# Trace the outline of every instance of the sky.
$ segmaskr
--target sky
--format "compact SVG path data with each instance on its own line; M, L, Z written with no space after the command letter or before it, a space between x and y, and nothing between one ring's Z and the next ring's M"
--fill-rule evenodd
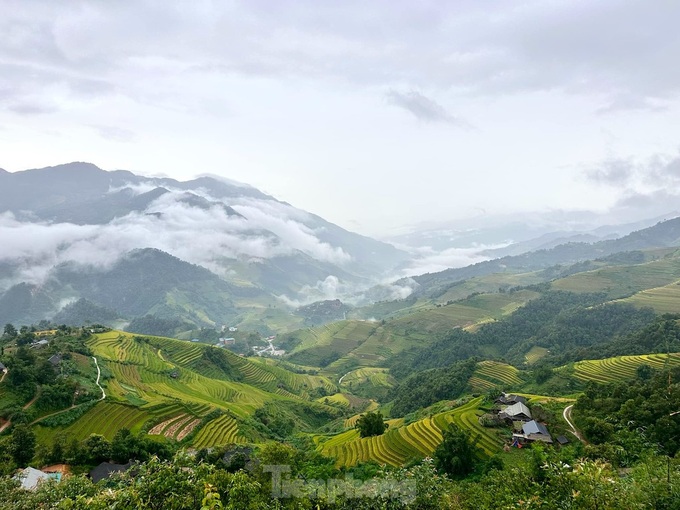
M0 168L13 171L85 160L107 170L126 169L144 175L165 175L183 180L209 173L246 183L351 230L370 235L390 236L414 225L437 225L458 219L543 211L589 210L621 214L622 220L662 213L680 203L680 30L680 1L578 1L304 1L75 1L0 0Z

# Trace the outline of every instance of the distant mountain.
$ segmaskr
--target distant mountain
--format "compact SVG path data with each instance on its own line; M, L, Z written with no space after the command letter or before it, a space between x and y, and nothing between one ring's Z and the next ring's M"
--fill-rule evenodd
M410 279L418 284L417 295L431 295L452 284L471 278L495 273L533 271L557 265L568 264L609 256L616 253L648 249L680 246L680 217L666 221L660 222L654 226L636 231L617 239L599 241L594 243L572 242L560 245L550 249L537 250L519 255L507 256L475 264L469 266L416 276Z
M166 178L151 178L120 170L107 172L89 163L79 162L12 173L0 171L0 243L15 248L0 259L0 321L24 321L51 317L64 303L83 298L131 319L149 313L162 318L181 311L181 318L198 325L235 320L244 306L249 309L280 308L283 314L287 306L335 298L383 278L410 256L391 245L344 230L322 218L284 203L250 186L207 176L184 182Z
M111 326L118 322L121 319L120 314L110 309L97 305L86 299L82 298L77 301L65 306L53 317L52 322L56 324L76 325L95 324L99 324Z

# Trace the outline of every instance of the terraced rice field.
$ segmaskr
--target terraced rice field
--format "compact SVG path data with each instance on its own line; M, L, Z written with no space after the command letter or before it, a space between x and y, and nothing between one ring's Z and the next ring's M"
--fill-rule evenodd
M180 441L190 433L201 420L195 416L187 413L183 413L162 422L150 429L148 433L154 435L162 435L166 437Z
M323 403L329 402L338 405L349 408L350 402L348 398L344 394L340 393L336 393L336 394L325 397L318 398L317 401Z
M149 411L126 405L111 403L104 401L98 404L74 423L63 430L64 435L82 440L86 438L93 433L104 435L107 439L111 440L117 431L122 428L126 428L134 432L138 432L146 421L153 417L153 414Z
M503 363L491 361L483 361L477 364L477 368L474 373L469 382L474 391L486 391L495 388L502 388L507 389L523 383L519 376L520 372L513 366Z
M127 333L112 331L92 338L87 343L111 377L105 377L102 382L108 397L69 427L49 429L41 426L40 431L45 436L66 432L81 438L95 432L111 436L119 429L125 427L137 432L151 419L155 425L153 433L180 440L186 437L210 410L219 409L228 413L218 421L214 420L197 433L201 445L213 445L242 440L237 434L236 418L246 418L267 402L293 401L298 405L307 405L307 396L317 388L325 388L331 396L337 392L337 386L324 376L292 373L262 360L250 360L221 349L178 340L155 337L145 337L140 341ZM348 399L349 407L356 404L353 399ZM337 414L337 409L328 409Z
M395 383L394 378L389 375L389 369L383 368L363 367L349 372L342 377L341 385L344 387L356 386L364 384L369 384L373 386L380 387L391 388Z
M607 292L611 299L617 298L655 288L665 286L677 281L680 277L680 257L671 257L636 265L607 267L577 274L554 281L551 286L555 289L576 292Z
M604 384L631 380L636 377L636 369L642 365L648 365L655 369L662 369L668 366L680 366L680 353L673 353L669 355L663 354L656 354L632 356L623 356L598 360L587 360L578 362L574 364L574 376L583 381L592 381Z
M404 426L398 420L382 435L369 438L360 438L357 430L349 430L331 437L324 441L323 437L316 437L318 449L322 454L334 458L337 466L351 466L357 463L370 460L394 466L401 466L411 460L431 455L442 440L442 432L452 423L472 431L473 436L479 436L480 455L486 454L490 455L500 450L502 443L493 433L479 424L478 417L482 413L477 409L482 399L477 398L458 408L423 419ZM353 418L355 423L358 416Z
M547 355L550 351L546 348L537 346L533 346L525 355L526 363L530 365L536 362L540 359Z
M630 297L618 301L618 302L629 303L637 307L650 307L659 314L668 313L680 313L680 282L676 282L666 286L654 288L640 292Z
M207 423L198 433L193 442L194 448L206 448L228 444L244 442L244 439L238 435L238 426L236 421L231 417L227 415L223 415Z
M328 363L323 361L330 356L338 354L344 356L364 343L374 334L378 327L377 323L369 321L339 321L339 322L294 333L303 341L291 352L291 362L321 366Z

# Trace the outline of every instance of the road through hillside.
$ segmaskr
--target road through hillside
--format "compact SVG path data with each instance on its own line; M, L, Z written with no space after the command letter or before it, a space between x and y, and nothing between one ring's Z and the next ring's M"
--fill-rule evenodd
M563 416L565 420L571 429L571 433L581 441L581 442L586 443L581 434L575 426L571 420L571 415L573 403L565 408L563 412Z
M100 378L101 374L99 366L96 357L91 357L93 358L95 365L97 369L97 378L95 383L101 391L102 392L102 396L99 400L103 400L107 397L103 388L100 384Z

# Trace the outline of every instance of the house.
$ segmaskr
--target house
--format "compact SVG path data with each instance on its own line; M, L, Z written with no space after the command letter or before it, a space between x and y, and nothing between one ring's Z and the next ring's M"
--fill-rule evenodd
M45 339L43 339L36 342L34 342L31 344L33 348L41 348L49 345L49 341Z
M190 341L196 343L199 342L200 342L200 340L196 338L195 338Z
M540 441L548 443L552 443L553 441L545 425L534 420L531 420L523 425L521 434L513 434L513 438L528 441Z
M96 483L104 479L108 478L112 475L118 473L122 473L130 469L133 463L129 462L126 464L118 464L107 462L103 462L89 472L88 475L94 483Z
M505 408L498 414L501 419L506 419L514 422L517 421L528 421L532 420L531 413L529 409L523 402L518 402Z
M235 332L239 329L236 327L230 327L228 328L230 332Z
M5 365L4 364L0 362L0 373L4 373L7 369Z
M51 479L61 480L61 473L46 473L40 470L31 467L27 467L14 477L21 483L21 488L28 490L35 490L41 482Z
M55 354L48 358L48 362L51 363L54 368L57 368L61 363L62 359L62 355L60 354Z
M255 460L253 457L253 448L245 446L235 446L225 452L222 459L228 470L233 471L240 469L252 470L255 465Z
M502 395L495 400L496 404L507 405L512 405L518 403L527 404L527 398L518 395L502 393Z
M569 441L567 437L563 435L561 435L557 437L556 440L559 444L563 446L570 442Z

